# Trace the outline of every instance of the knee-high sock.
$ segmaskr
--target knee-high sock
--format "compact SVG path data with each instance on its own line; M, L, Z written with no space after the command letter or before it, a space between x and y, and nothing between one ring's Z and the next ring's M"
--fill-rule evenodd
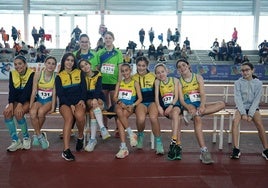
M21 118L23 119L17 120L19 126L20 126L23 136L23 138L29 138L28 128L27 123L25 117Z
M100 128L104 127L103 118L102 112L100 108L99 107L95 109L94 108L93 112L100 127Z
M91 131L91 139L96 139L97 126L97 122L96 119L91 119L90 123Z
M12 140L16 140L16 141L18 140L17 129L14 121L13 118L11 119L6 119L4 120L5 124L8 129Z

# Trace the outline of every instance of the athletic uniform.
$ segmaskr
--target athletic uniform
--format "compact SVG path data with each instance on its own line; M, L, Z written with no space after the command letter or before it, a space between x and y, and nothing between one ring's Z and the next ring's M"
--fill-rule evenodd
M135 85L135 81L133 78L129 83L125 83L125 81L124 80L120 81L118 96L118 99L124 103L126 105L130 105L134 104L137 99L137 95Z
M44 105L45 104L52 101L53 90L55 83L56 72L55 74L54 72L49 81L45 81L45 72L43 69L41 72L40 79L39 77L37 88L36 101Z
M119 71L119 65L122 64L123 60L123 56L121 51L120 50L115 48L111 51L107 51L107 49L106 48L102 48L104 49L100 49L97 53L99 63L98 61L99 66L100 64L100 69L102 76L103 89L114 90L115 88L116 83L118 82Z
M147 74L143 75L139 75L137 72L132 78L140 84L143 101L141 102L146 106L148 107L152 102L155 102L154 93L154 83L156 78L155 75L147 70Z
M102 77L100 72L98 71L93 71L93 73L94 73L92 77L85 76L87 88L87 99L100 99L104 101L105 101L105 97L102 91Z
M166 84L162 81L160 81L159 86L160 97L161 97L160 103L161 107L165 110L171 104L172 104L174 98L175 92L175 87L174 78L172 77L168 77L168 82ZM178 100L173 106L175 107L176 106L180 108L182 108Z
M179 80L180 80L182 86L182 90L184 97L184 99L185 103L194 105L195 107L199 107L201 102L199 101L201 100L200 97L199 84L197 79L197 75L193 73L192 74L192 78L190 82L186 82L181 76Z
M30 100L32 89L33 79L34 73L31 69L27 68L26 72L24 75L20 75L16 70L11 71L10 75L9 84L9 100L8 98L9 103L13 103L16 102L24 104L25 102L29 102Z
M72 53L75 55L77 62L82 59L88 60L91 64L91 68L92 70L96 70L97 65L98 67L98 62L97 53L95 51L89 50L87 54L81 54L81 50L78 50Z
M59 105L66 105L68 106L75 105L81 100L85 101L86 99L86 83L83 75L81 71L82 70L74 69L69 73L64 70L59 73L56 78L56 92L59 99Z

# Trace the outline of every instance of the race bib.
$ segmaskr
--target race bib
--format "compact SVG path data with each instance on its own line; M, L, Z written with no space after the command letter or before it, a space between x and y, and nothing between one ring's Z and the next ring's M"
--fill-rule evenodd
M200 100L200 93L197 91L193 91L189 93L189 98L191 102L201 101Z
M38 94L38 98L39 97L42 99L46 99L52 97L52 91L54 90L50 89L52 90L45 90L39 89L37 93Z
M131 100L132 94L132 90L120 89L119 88L119 92L118 99L120 99Z
M163 100L164 105L168 105L172 103L174 96L173 98L173 93L169 93L165 94L162 98L162 102Z
M110 74L114 74L115 69L115 65L111 64L110 64L104 63L106 64L102 64L101 71L101 73Z

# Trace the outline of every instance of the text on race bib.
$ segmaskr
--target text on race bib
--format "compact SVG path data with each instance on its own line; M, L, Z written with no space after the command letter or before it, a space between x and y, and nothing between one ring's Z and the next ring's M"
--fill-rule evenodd
M114 74L115 69L115 65L111 64L108 64L106 63L102 65L101 69L101 73L110 74Z

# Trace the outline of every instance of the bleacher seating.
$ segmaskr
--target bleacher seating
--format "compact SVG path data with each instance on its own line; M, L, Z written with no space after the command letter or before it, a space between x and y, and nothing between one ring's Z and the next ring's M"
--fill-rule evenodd
M226 61L221 61L215 60L212 58L208 56L209 50L192 50L192 54L188 54L188 60L189 60L191 64L223 64L232 65L233 61L232 60ZM259 62L259 55L257 50L243 50L243 55L247 55L251 63L256 64L260 63ZM8 60L12 63L14 56L14 50L12 49L7 49L13 53L5 53L5 49L0 49L0 62L2 62ZM56 57L56 58L59 63L62 57L65 52L65 49L47 49L50 51L49 55ZM165 63L175 63L173 62L177 60L171 60L167 57L169 57L169 52L173 51L171 50L165 50L165 55L167 58L167 62ZM143 50L144 54L147 55L147 50ZM149 60L153 63L156 63L156 60ZM122 50L121 50L124 55L125 51L123 48Z

